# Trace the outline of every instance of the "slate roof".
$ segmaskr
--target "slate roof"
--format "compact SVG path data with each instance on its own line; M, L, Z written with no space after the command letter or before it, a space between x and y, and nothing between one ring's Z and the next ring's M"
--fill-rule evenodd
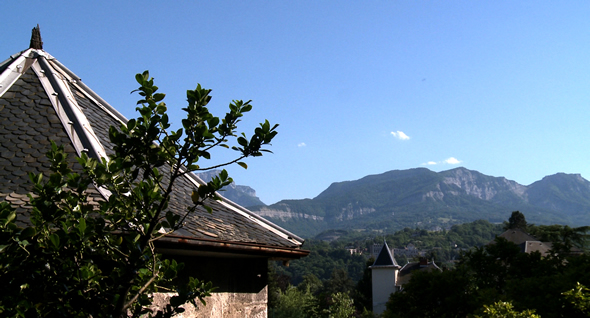
M542 242L533 236L529 234L518 228L513 229L509 229L497 236L503 238L519 246L521 252L526 253L539 252L543 256L549 255L549 251L552 247L552 244L549 242ZM494 244L496 240L494 240L487 244Z
M386 242L384 242L380 252L377 257L374 263L371 267L399 267L395 259L391 253L389 248Z
M513 244L519 245L527 241L537 241L539 240L530 235L522 230L518 228L514 228L516 229L510 229L497 236L504 238L509 241L515 243Z
M48 172L49 162L45 155L52 140L64 146L74 170L82 171L75 159L84 150L93 158L113 153L113 146L108 137L109 126L117 127L128 120L89 88L72 72L43 50L31 48L11 56L0 65L0 201L9 201L18 211L18 224L23 225L27 223L29 210L27 194L31 188L28 172ZM213 210L212 215L201 209L187 218L185 226L173 234L168 241L181 240L200 240L210 245L221 242L263 247L271 247L278 250L300 249L304 240L228 200L222 202L214 201L207 203ZM177 182L169 206L172 211L182 212L193 203L189 194L196 186L205 182L193 174L187 174ZM92 201L104 200L108 195L103 189L89 189Z
M526 241L522 243L518 246L521 248L521 252L525 253L529 253L538 252L543 256L545 256L549 254L549 250L552 248L552 244L550 242L530 241Z
M408 263L402 267L398 274L396 285L398 286L402 286L409 282L413 273L417 271L426 271L428 272L437 270L438 271L442 271L434 262L430 262L423 260L420 262L412 262Z

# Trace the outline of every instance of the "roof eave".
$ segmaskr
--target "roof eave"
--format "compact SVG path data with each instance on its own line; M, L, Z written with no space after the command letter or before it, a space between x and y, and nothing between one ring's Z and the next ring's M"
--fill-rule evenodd
M198 238L176 235L168 235L154 242L156 249L164 254L180 254L196 256L203 254L219 254L219 256L228 255L238 255L251 257L255 256L268 258L276 260L292 260L307 256L311 252L298 248L274 246L252 243L217 240Z

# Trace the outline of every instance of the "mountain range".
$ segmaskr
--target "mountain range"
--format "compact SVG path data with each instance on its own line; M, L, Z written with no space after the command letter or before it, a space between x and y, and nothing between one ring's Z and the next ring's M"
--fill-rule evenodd
M505 178L485 175L479 172L462 167L437 173L425 168L418 168L406 170L395 170L350 181L332 183L329 187L313 199L283 200L269 206L245 204L250 210L303 237L309 237L328 229L370 230L380 232L395 231L406 227L433 230L448 228L453 225L483 219L496 223L506 221L512 212L518 210L525 215L529 223L540 224L564 224L572 226L590 225L590 183L578 174L560 173L548 176L527 186Z

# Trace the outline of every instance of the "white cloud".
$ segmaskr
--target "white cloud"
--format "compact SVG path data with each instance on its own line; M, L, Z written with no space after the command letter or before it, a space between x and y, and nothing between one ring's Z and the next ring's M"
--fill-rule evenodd
M403 132L401 131L393 132L392 130L391 134L396 138L402 140L408 140L411 138Z
M300 143L296 146L300 147L304 147L307 145L303 142Z
M448 159L441 161L437 162L433 161L429 161L425 163L421 164L424 166L429 165L448 164L454 165L463 162L453 157L449 157Z
M444 159L444 163L449 164L458 164L462 162L462 161L459 160L453 157L451 157L449 158L445 160Z

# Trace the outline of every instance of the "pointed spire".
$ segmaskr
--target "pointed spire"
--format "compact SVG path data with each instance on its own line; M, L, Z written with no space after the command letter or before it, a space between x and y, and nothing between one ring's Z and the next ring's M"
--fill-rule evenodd
M385 240L384 241L383 246L374 263L373 266L398 266L398 265L393 256Z
M43 44L40 33L40 28L38 23L36 27L32 29L32 34L30 42L30 48L34 49L38 49L42 50L43 48Z

